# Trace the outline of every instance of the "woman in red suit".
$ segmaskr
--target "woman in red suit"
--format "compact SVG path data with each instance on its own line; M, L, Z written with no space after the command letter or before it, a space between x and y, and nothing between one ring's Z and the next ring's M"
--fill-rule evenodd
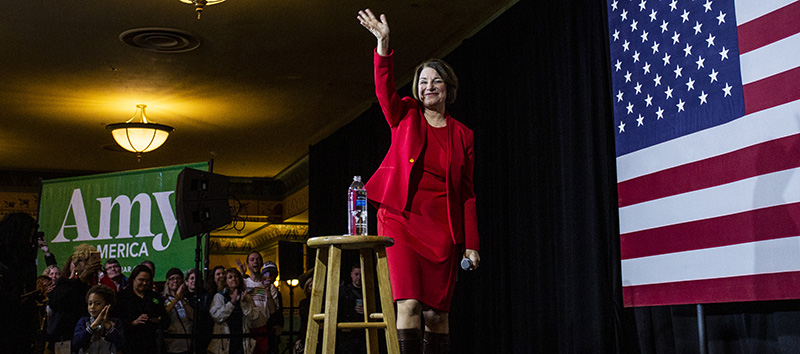
M459 84L450 66L440 60L432 59L417 67L413 87L414 98L408 97L400 98L396 91L393 75L392 53L389 48L389 26L384 14L379 19L368 9L358 13L358 21L378 39L374 58L376 95L392 133L391 146L380 167L366 184L369 198L378 205L378 234L394 237L395 245L387 249L393 296L398 308L397 322L401 353L449 353L449 329L448 314L456 277L457 264L463 256L471 260L473 269L478 267L480 261L473 180L473 132L448 114L446 104L454 102ZM425 320L424 341L421 328L422 315Z

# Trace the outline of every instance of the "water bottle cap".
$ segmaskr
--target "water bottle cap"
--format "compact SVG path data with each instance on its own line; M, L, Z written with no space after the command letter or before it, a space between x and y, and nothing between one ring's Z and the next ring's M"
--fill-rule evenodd
M354 181L362 182L361 181L361 177L360 175L356 175L355 177L354 175Z

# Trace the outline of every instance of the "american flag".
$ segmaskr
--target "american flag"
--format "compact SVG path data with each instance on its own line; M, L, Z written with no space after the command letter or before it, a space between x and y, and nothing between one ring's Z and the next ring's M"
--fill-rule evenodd
M800 1L768 0L729 1L717 0L609 0L608 6L621 243L623 295L625 306L638 306L788 299L800 298L800 100Z

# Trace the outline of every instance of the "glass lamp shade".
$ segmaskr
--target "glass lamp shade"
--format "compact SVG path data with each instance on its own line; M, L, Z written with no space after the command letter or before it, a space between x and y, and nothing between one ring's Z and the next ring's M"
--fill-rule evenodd
M209 5L207 6L218 4L227 0L208 0L204 1L200 0L181 0L179 1L188 4L195 5L198 3L203 3L203 5Z
M131 152L142 153L153 151L162 145L167 139L170 132L174 130L173 128L165 125L153 123L119 123L106 126L112 131L112 136L121 147Z
M114 139L123 149L136 153L138 157L143 153L153 151L162 145L167 139L169 135L175 129L169 126L148 121L145 112L146 105L139 104L133 117L124 123L109 124L105 127L111 131Z

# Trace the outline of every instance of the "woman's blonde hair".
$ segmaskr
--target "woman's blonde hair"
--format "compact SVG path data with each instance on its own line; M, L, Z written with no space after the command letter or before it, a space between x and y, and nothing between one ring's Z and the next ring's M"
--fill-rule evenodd
M82 260L88 262L90 257L90 252L96 252L96 247L84 243L74 247L75 251L72 255L72 262L77 263Z
M47 266L41 275L44 276L48 276L49 278L49 274L51 270L52 269L56 269L60 274L60 268L56 265L50 265L48 266Z

